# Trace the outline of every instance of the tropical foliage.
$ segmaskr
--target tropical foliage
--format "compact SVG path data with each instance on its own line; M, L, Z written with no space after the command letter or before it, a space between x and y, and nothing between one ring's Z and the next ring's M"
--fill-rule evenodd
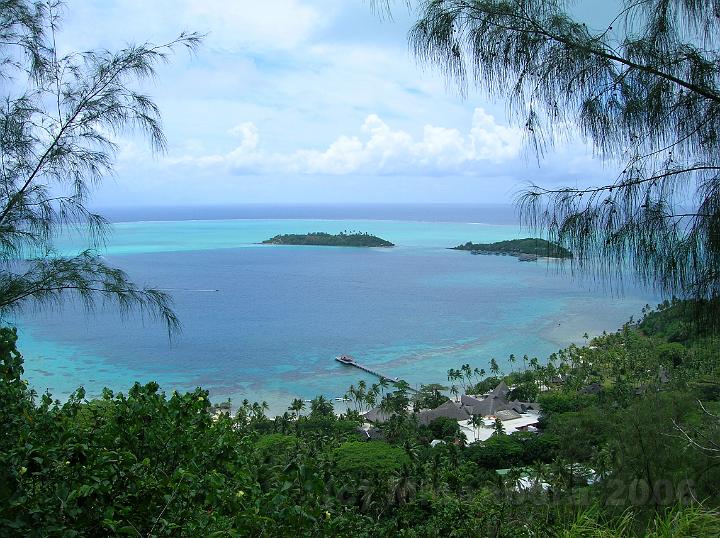
M263 244L286 245L340 246L345 247L392 247L396 245L386 240L370 234L366 232L342 232L333 235L325 232L314 232L306 234L290 234L278 235L264 241Z
M538 432L508 433L499 419L488 440L468 445L456 421L443 418L421 426L412 410L448 403L444 386L430 385L411 395L406 383L357 384L348 390L349 409L339 416L328 399L294 400L282 416L267 417L268 405L243 401L230 413L227 405L212 406L207 391L165 394L156 383L136 384L124 394L105 389L99 398L89 400L81 387L64 404L28 387L14 329L0 328L0 535L5 536L569 536L715 536L720 534L720 385L720 341L696 319L713 316L713 301L667 302L616 332L555 352L546 360L509 356L510 373L492 356L483 369L466 364L448 371L449 393L483 393L505 380L514 396L537 397L543 409ZM576 253L580 264L597 256L612 269L618 260L631 262L641 276L663 288L713 299L717 296L717 115L716 7L714 3L648 0L631 3L623 14L634 23L623 42L611 47L611 31L595 34L568 18L555 1L431 0L412 34L418 53L463 78L469 64L497 93L511 97L526 114L527 128L541 144L542 121L572 120L602 152L624 154L628 166L616 182L594 190L529 191L525 203L532 222L548 225L553 237ZM151 310L175 327L176 320L163 293L138 288L90 251L68 259L54 254L52 241L71 223L101 239L105 222L85 207L89 187L109 170L114 149L112 134L128 126L142 129L157 148L164 143L156 107L134 88L175 45L194 47L198 37L187 34L165 46L140 45L116 53L94 52L58 56L54 41L59 3L11 0L0 4L0 78L4 81L0 121L0 313L19 307L27 300L54 302L72 292L91 305L96 296ZM695 210L677 213L674 186L697 181ZM388 419L365 431L360 413L374 406Z
M207 536L412 536L463 535L522 536L712 536L720 525L720 470L716 461L720 442L718 374L720 342L691 322L697 305L670 301L613 334L602 335L582 347L572 346L502 377L509 385L535 385L543 410L540 432L505 433L500 426L487 441L465 444L456 422L446 418L422 427L415 421L406 387L369 387L358 382L346 413L337 417L326 399L318 397L307 406L301 399L291 403L288 412L274 418L266 416L267 405L242 401L231 416L223 406L212 407L204 390L166 395L155 383L134 386L125 394L106 390L100 399L88 400L81 388L64 404L34 393L23 379L23 358L17 350L15 330L0 329L0 418L4 435L0 437L0 534L6 536L90 535ZM372 441L361 430L358 397L384 403L391 420L376 426ZM448 373L472 391L498 382L498 378L479 378L480 369L464 365ZM440 392L444 387L428 386L424 398ZM595 382L600 390L586 391Z
M505 253L515 255L519 255L523 254L564 259L565 258L572 258L572 253L563 247L540 238L526 238L521 239L501 241L487 244L483 243L477 243L467 242L452 248L455 250L464 250L477 251L491 253Z
M135 308L164 320L171 332L179 327L168 296L157 289L136 287L121 270L111 267L91 249L70 257L55 252L55 238L69 230L86 237L91 248L101 245L107 231L107 223L101 216L90 211L86 205L92 187L111 173L119 132L133 130L146 134L152 149L163 150L165 142L158 109L151 99L137 90L138 83L153 76L156 64L167 60L168 54L178 46L193 48L198 44L198 35L184 34L164 45L139 44L116 52L98 51L74 52L61 56L56 42L62 4L55 0L37 2L10 0L0 4L0 78L3 82L0 109L0 292L0 317L31 302L56 304L69 295L91 307L99 297L103 302L114 302L124 311Z
M428 0L416 2L420 16L410 32L411 46L420 60L437 66L464 89L471 84L486 90L491 97L503 99L539 154L558 139L583 137L598 155L609 162L609 178L596 186L549 189L535 183L523 192L519 201L523 220L572 252L575 267L618 277L628 264L637 276L667 293L710 299L720 297L720 175L720 81L717 3L682 0L626 0L616 18L599 30L571 16L568 0Z

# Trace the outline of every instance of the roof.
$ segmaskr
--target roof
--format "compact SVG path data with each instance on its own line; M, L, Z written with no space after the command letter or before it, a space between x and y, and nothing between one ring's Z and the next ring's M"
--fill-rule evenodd
M361 428L363 427L358 427L355 431L365 440L384 440L384 434L379 428L375 427L371 427L367 429Z
M482 400L479 399L472 396L466 395L462 395L461 398L461 402L464 406L473 407L474 405L479 404Z
M529 410L540 411L540 407L537 403L531 402L523 402L516 400L509 402L507 400L510 390L505 382L501 381L486 397L480 399L474 396L464 395L461 398L462 407L469 411L472 415L491 416L495 416L500 411L510 410L518 414L522 414L528 412Z
M602 387L599 383L595 382L592 383L580 389L579 392L586 394L597 394L601 392L602 391Z
M387 413L379 408L381 407L375 407L362 415L366 420L375 423L383 423L388 421L393 414L394 413Z
M380 429L376 427L372 427L367 431L367 435L368 439L373 440L384 440L385 438L384 434Z
M509 395L510 389L504 381L501 381L490 393L487 397L494 397L492 396L498 397L504 399Z
M421 411L416 414L417 419L420 424L427 425L438 418L444 417L456 420L466 420L470 418L468 411L464 408L460 407L451 401L449 401L444 403L432 410Z
M495 419L485 418L483 421L483 426L478 428L474 427L469 421L458 421L458 424L465 435L469 443L480 441L484 441L490 438L494 434ZM524 414L516 418L505 421L503 421L503 426L506 434L509 435L516 432L538 423L539 417L537 414Z
M470 408L473 415L480 415L484 416L495 415L497 411L508 409L512 407L507 401L499 397L491 395L481 400L468 396L463 396L461 399L462 404Z
M515 411L520 414L526 413L529 411L540 411L540 404L533 402L524 402L516 400L509 402L509 408Z
M497 419L503 421L512 420L516 419L521 418L521 415L512 409L504 410L497 411L495 415Z

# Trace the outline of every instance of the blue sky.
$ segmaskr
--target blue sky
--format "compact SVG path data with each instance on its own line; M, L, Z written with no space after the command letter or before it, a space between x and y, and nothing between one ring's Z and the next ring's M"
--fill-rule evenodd
M153 0L68 0L59 46L64 51L97 48L118 49L129 43L170 41L184 29L208 34L195 56L180 52L158 70L157 81L142 88L161 106L169 150L164 155L152 155L141 139L128 134L119 139L117 174L94 192L95 205L394 202L508 202L529 179L547 185L596 184L613 169L594 158L582 140L562 141L540 161L523 143L522 131L508 120L504 103L489 101L479 89L462 98L435 69L417 64L408 49L406 36L413 17L398 3L393 21L381 18L365 0ZM585 14L597 21L605 15L596 7L594 12Z

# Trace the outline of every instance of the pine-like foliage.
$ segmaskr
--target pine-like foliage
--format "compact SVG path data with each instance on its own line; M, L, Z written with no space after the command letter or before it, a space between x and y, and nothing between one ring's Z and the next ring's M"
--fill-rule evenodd
M720 108L718 37L720 33L720 0L628 0L609 28L596 32L567 14L568 3L561 0L433 0L420 3L420 15L410 34L411 44L420 60L439 66L464 89L471 82L486 89L491 96L508 101L512 116L524 123L529 139L540 154L560 135L572 137L581 134L601 157L617 164L619 173L597 187L548 189L532 183L518 198L524 223L547 232L548 239L572 250L574 267L621 281L623 268L630 266L636 276L662 292L716 300L720 295Z
M63 6L57 1L8 0L0 3L0 315L19 308L29 302L56 303L69 294L74 295L90 308L98 298L119 304L121 310L135 308L164 320L171 331L178 328L178 321L170 307L170 298L157 290L134 286L122 271L109 267L91 250L74 257L61 257L54 252L54 239L69 228L87 234L93 246L100 246L107 231L107 221L87 208L89 189L111 173L116 147L114 136L130 128L145 133L153 149L162 150L165 144L159 112L152 100L135 89L137 83L153 76L155 65L166 60L169 52L178 45L193 49L199 42L196 34L182 34L176 40L161 46L146 44L131 46L117 52L93 51L58 56L56 35Z

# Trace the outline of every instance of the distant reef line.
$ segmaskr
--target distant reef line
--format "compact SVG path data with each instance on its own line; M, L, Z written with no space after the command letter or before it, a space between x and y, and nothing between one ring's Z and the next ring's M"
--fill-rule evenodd
M380 247L387 248L396 246L391 242L365 232L345 231L337 234L331 234L324 232L315 232L304 234L289 234L277 235L269 239L262 241L262 244L279 245L333 246L348 247Z
M509 255L517 257L521 261L534 261L541 257L560 259L570 259L573 257L572 252L559 245L540 238L526 238L487 243L474 243L470 242L450 248L454 250L462 250L469 251L473 254L496 255Z

